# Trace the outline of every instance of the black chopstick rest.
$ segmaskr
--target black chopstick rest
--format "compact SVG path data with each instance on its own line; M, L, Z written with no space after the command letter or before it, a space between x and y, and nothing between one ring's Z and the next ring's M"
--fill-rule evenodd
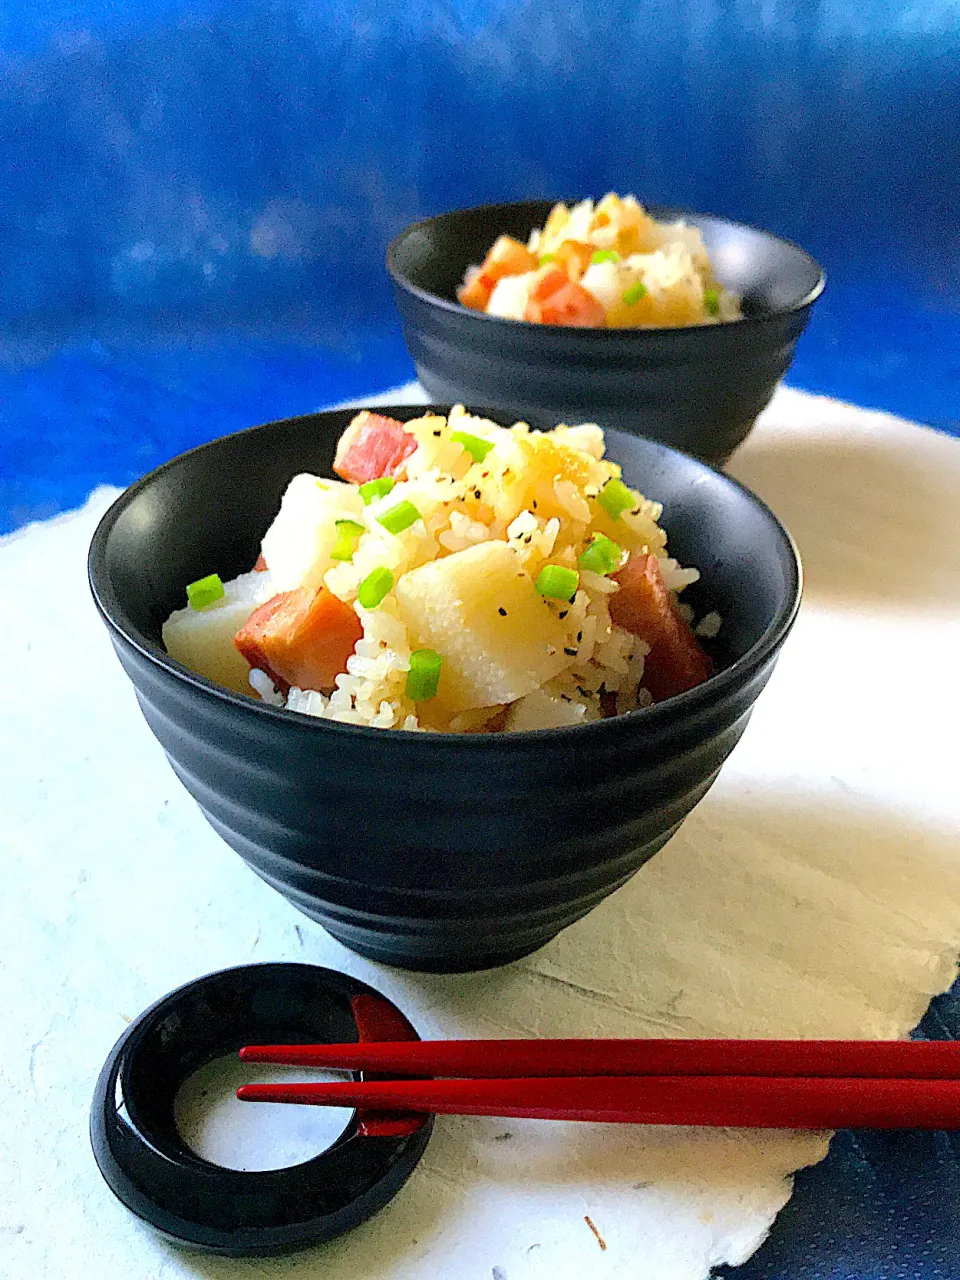
M99 1076L92 1103L90 1129L95 1159L108 1185L125 1206L173 1242L199 1251L236 1256L261 1256L281 1253L329 1240L367 1220L392 1199L416 1167L430 1137L431 1120L403 1136L360 1136L356 1112L334 1145L310 1160L285 1169L248 1172L226 1169L202 1159L185 1145L174 1120L174 1100L183 1082L202 1066L255 1040L262 1042L354 1042L360 1037L351 1002L358 996L374 997L399 1018L403 1015L370 987L343 974L315 966L277 963L234 968L203 977L169 994L139 1016L114 1046Z

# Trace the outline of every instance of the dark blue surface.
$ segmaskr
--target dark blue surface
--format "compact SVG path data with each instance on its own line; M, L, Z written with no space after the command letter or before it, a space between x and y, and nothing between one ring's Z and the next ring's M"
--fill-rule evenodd
M780 1215L768 1240L744 1267L719 1269L716 1276L734 1280L956 1280L960 1275L960 1135L951 1133L845 1131L834 1136L827 1160L797 1174L794 1195ZM918 1039L960 1039L960 983L950 994L935 999L917 1032Z
M794 384L959 431L960 411L960 223L956 211L960 126L960 14L954 0L622 0L601 5L583 0L314 0L45 0L45 4L0 6L0 530L76 505L95 482L123 483L191 444L242 426L400 383L409 375L381 265L385 242L412 218L471 202L613 188L750 221L797 240L822 260L830 278L790 374ZM760 1280L960 1280L960 1182L954 1138L911 1135L839 1135L826 1162L798 1176L797 1192L764 1248L735 1276ZM923 1027L929 1035L960 1034L960 994L936 1002Z
M73 339L42 359L22 362L0 373L0 533L75 506L99 483L126 484L185 449L220 435L275 418L289 416L398 385L415 376L399 336L355 329L346 334L306 332L251 336L240 331L146 336L137 341L130 336Z

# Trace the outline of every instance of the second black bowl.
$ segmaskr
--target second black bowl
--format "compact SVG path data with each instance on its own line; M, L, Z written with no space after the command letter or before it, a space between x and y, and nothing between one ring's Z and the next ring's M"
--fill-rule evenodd
M700 687L649 708L577 727L533 732L464 735L372 729L280 710L216 685L170 659L161 645L161 623L183 601L185 584L216 569L225 579L250 569L290 477L303 470L328 475L337 440L355 412L349 409L282 421L217 440L163 465L117 499L95 533L88 562L94 596L148 723L209 822L261 877L346 945L368 957L400 966L445 971L477 969L505 962L538 948L617 888L662 847L708 789L742 732L796 614L800 593L800 568L791 539L759 499L717 472L661 445L611 431L607 447L629 483L664 503L671 553L704 574L685 594L699 614L715 608L723 617L718 673ZM422 414L424 408L405 406L381 410L405 420Z
M489 405L511 420L519 418L546 428L558 422L593 421L657 439L715 465L722 464L745 437L791 363L795 344L825 283L820 266L801 248L763 231L707 215L654 206L648 209L658 220L683 220L700 228L720 283L742 296L744 319L724 324L655 329L579 329L505 320L462 307L455 294L468 266L481 262L498 235L507 234L525 242L532 228L542 226L554 202L541 200L484 206L452 212L413 224L391 243L386 256L407 343L422 384L437 401Z

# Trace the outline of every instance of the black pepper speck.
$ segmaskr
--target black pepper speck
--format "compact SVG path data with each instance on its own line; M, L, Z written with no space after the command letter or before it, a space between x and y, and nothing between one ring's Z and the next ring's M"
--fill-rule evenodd
M507 616L507 611L504 607L499 607L498 610L499 615L505 617Z

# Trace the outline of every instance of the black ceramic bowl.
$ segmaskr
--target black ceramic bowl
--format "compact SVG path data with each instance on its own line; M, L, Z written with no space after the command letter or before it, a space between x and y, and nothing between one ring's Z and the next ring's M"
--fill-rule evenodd
M542 200L479 207L445 214L411 225L388 246L387 261L407 343L423 386L438 401L490 405L512 421L520 418L536 426L588 421L646 435L719 466L746 436L789 366L795 346L825 281L819 265L800 248L768 233L711 216L654 206L648 209L658 220L682 219L700 228L720 282L743 297L744 320L718 325L655 329L579 329L505 320L461 307L455 295L468 266L481 262L496 237L506 233L525 242L532 228L542 226L554 202Z
M93 595L146 718L178 775L213 826L259 875L351 949L386 964L441 971L472 970L507 962L538 948L616 889L661 848L708 789L741 734L797 612L801 570L792 541L768 508L734 481L660 444L611 430L607 447L629 482L663 503L671 553L702 571L703 580L686 593L698 612L716 608L724 618L718 673L702 686L654 707L574 728L498 735L442 735L351 726L278 710L220 687L178 665L161 648L161 623L184 599L184 585L215 569L225 580L250 568L289 478L303 470L329 475L337 439L355 412L349 409L280 421L226 437L186 453L153 472L118 498L95 531L88 562ZM381 410L404 420L421 414L422 406Z

